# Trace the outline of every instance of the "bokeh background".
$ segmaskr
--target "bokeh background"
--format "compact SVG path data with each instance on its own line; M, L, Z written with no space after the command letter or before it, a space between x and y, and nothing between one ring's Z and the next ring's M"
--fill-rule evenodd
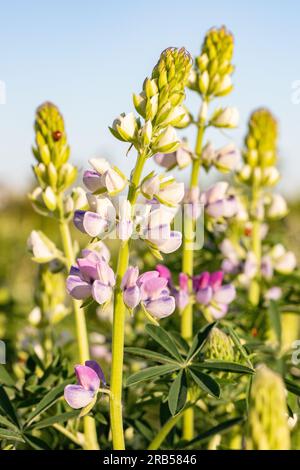
M6 84L6 100L0 107L0 153L1 157L0 184L0 338L5 336L13 324L16 331L33 307L34 281L37 272L26 250L26 240L32 228L41 228L55 238L52 222L41 220L32 210L26 196L34 181L31 175L34 110L42 102L49 99L59 106L64 115L70 144L72 149L72 161L82 169L92 156L102 156L110 159L126 171L127 163L123 145L111 136L108 126L119 113L132 110L131 92L139 92L145 76L149 74L161 51L169 46L184 46L194 55L198 52L206 30L212 26L224 24L234 33L236 44L234 59L236 70L234 77L235 89L226 102L239 108L241 116L240 128L230 134L230 139L241 145L250 111L259 106L268 106L280 121L280 165L282 176L280 188L290 202L290 213L286 220L278 226L290 247L299 255L300 209L299 141L300 131L300 63L299 58L300 30L299 25L300 3L295 0L275 0L262 2L258 0L238 2L234 0L208 2L201 0L101 1L53 0L48 4L35 0L0 0L0 80ZM217 145L229 139L226 134L217 133L213 137ZM195 112L199 104L196 98L188 95L188 103Z

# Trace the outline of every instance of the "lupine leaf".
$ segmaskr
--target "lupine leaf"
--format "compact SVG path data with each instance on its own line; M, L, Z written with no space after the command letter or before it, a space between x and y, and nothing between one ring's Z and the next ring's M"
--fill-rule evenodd
M168 403L170 411L173 416L179 413L184 407L186 403L187 395L187 385L186 374L184 370L180 370L180 371L176 378L173 382L170 388L168 396Z
M255 372L253 369L247 366L239 364L239 363L224 361L215 361L211 360L209 361L205 361L201 363L193 364L193 368L200 369L216 370L220 371L236 373L245 374L254 374Z
M23 435L25 440L33 449L38 450L51 450L49 446L44 441L37 437L27 433L23 433L25 434Z
M74 418L78 417L79 413L78 409L75 411L67 412L60 415L50 417L42 420L32 425L33 429L40 429L45 428L57 423L62 423Z
M180 367L181 366L169 365L160 365L151 367L148 368L140 371L133 374L127 379L126 384L127 386L131 386L138 383L149 379L153 379L160 376L173 372L179 369Z
M150 360L165 363L176 364L175 360L169 357L159 353L147 349L134 347L127 347L126 349L125 347L125 352L139 356L146 358Z
M181 362L183 362L183 360L179 352L173 339L162 327L148 324L145 328L147 332L153 339L155 341L159 344L167 351L177 360Z
M20 442L24 442L24 439L23 439L21 434L20 433L13 430L4 428L0 428L0 438L3 439L15 441Z
M58 385L48 392L42 399L32 412L28 415L26 424L27 423L28 424L36 417L47 409L52 405L54 404L57 399L61 396L65 387L69 382L69 380L66 381Z
M194 381L202 390L211 395L217 398L219 398L221 393L219 384L211 377L207 374L201 372L195 368L191 367L189 370L189 372L191 376Z
M244 421L244 417L238 417L236 418L230 419L215 426L204 432L200 434L189 442L187 443L186 447L194 446L195 445L210 438L215 435L226 431L237 425L242 423Z
M13 422L13 424L14 422L18 428L19 424L17 416L11 401L8 396L3 386L0 386L0 408L3 412L3 413L8 415Z
M13 387L15 386L15 382L14 380L7 371L4 365L0 365L0 384L9 387Z
M201 351L205 344L211 331L215 326L216 322L207 325L197 333L193 340L193 342L189 351L187 358L187 360L191 360L194 356L201 352Z
M285 384L288 391L298 396L300 396L300 385L299 385L288 379L285 379Z

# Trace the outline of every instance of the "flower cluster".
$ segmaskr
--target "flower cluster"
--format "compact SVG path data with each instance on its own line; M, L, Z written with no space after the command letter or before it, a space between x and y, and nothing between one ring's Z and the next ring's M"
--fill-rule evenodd
M102 305L106 303L111 299L113 292L113 288L115 284L115 276L113 271L108 264L107 252L102 243L95 245L93 250L87 249L82 251L82 258L78 258L75 265L71 267L69 276L67 278L67 291L72 297L78 300L84 300L91 297L99 304Z
M229 304L234 300L236 293L234 286L231 284L227 284L223 285L223 279L224 275L223 271L213 272L214 273L204 272L193 277L193 289L195 293L196 302L213 318L218 319L224 317L227 313Z
M172 314L175 309L175 300L167 287L168 281L165 277L161 276L158 271L151 271L143 273L139 277L139 270L135 267L129 267L122 280L121 286L123 293L124 302L129 309L133 309L140 304L145 311L156 319L164 318Z

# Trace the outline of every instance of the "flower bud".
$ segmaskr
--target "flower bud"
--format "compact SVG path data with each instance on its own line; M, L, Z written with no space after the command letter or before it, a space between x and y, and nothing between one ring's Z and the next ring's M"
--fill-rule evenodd
M33 256L33 260L39 263L47 263L59 257L62 257L62 253L58 250L53 242L41 231L32 231L28 239L27 244L29 250Z
M240 154L237 148L234 144L230 144L216 151L214 160L214 164L217 169L222 172L225 173L232 171L236 168L240 161Z
M272 219L278 219L282 218L286 216L288 212L288 209L287 204L284 198L279 194L273 194L272 197L271 202L267 211L267 216Z
M118 139L122 141L129 142L134 142L136 138L137 134L138 126L137 121L133 113L127 114L123 113L114 120L112 127L110 129L113 135Z
M51 187L49 186L44 190L42 195L45 205L50 211L54 211L56 208L57 203L56 196Z
M276 167L272 167L274 166L263 169L262 174L262 183L263 185L271 187L276 185L278 182L280 178L280 174Z
M223 128L234 128L238 126L239 122L239 113L237 109L238 108L230 107L226 107L226 108L218 110L214 113L209 123L213 126Z
M173 152L179 147L180 143L178 137L174 128L170 126L168 126L159 136L153 145L152 150L156 153L169 153Z

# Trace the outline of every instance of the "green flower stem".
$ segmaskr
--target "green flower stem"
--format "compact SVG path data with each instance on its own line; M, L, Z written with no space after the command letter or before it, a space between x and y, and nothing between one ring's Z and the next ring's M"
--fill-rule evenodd
M125 446L122 413L122 392L124 345L124 336L126 307L123 301L123 297L121 287L121 281L128 267L129 261L129 241L126 241L121 244L119 254L116 275L116 284L114 300L114 310L112 340L112 356L110 409L110 417L113 445L114 450L124 450ZM130 187L128 193L128 200L133 206L136 201L139 184L146 159L146 155L140 154L137 159L136 165L133 172Z
M78 348L79 352L79 360L82 365L85 361L89 359L89 347L87 329L84 310L80 308L80 301L73 299L73 304ZM60 220L59 225L63 248L69 269L75 261L72 240L68 221L64 217L62 203L60 200ZM94 419L89 416L85 416L83 419L84 428L85 444L85 450L98 450L99 446L97 442L97 437L95 423Z
M182 271L189 276L189 290L192 291L192 282L194 258L193 245L194 240L195 222L189 218L185 218L184 223L183 246ZM201 164L201 155L203 142L203 138L205 130L205 123L206 117L203 111L206 107L206 103L204 101L199 116L197 137L195 149L195 154L197 158L193 160L189 189L197 188L199 183L199 175ZM193 335L193 304L190 302L186 307L182 313L181 320L181 332L182 336L185 340L190 341ZM192 408L188 408L183 415L183 435L184 439L189 440L193 438L194 432L194 412Z
M256 277L251 281L249 292L249 300L252 305L256 307L259 303L260 297L260 269L262 252L261 239L261 225L260 221L256 217L253 221L252 230L252 250L255 256L257 262L258 270ZM259 188L255 185L253 185L252 192L252 210L254 214L256 211L259 199Z
M70 440L76 444L80 447L84 446L83 445L83 444L73 433L68 430L63 426L56 423L52 425L55 429L65 436Z
M164 425L157 434L153 440L148 447L148 450L158 450L165 439L177 423L181 418L183 414L187 412L190 408L185 411L186 412L181 412L175 416L171 417Z

